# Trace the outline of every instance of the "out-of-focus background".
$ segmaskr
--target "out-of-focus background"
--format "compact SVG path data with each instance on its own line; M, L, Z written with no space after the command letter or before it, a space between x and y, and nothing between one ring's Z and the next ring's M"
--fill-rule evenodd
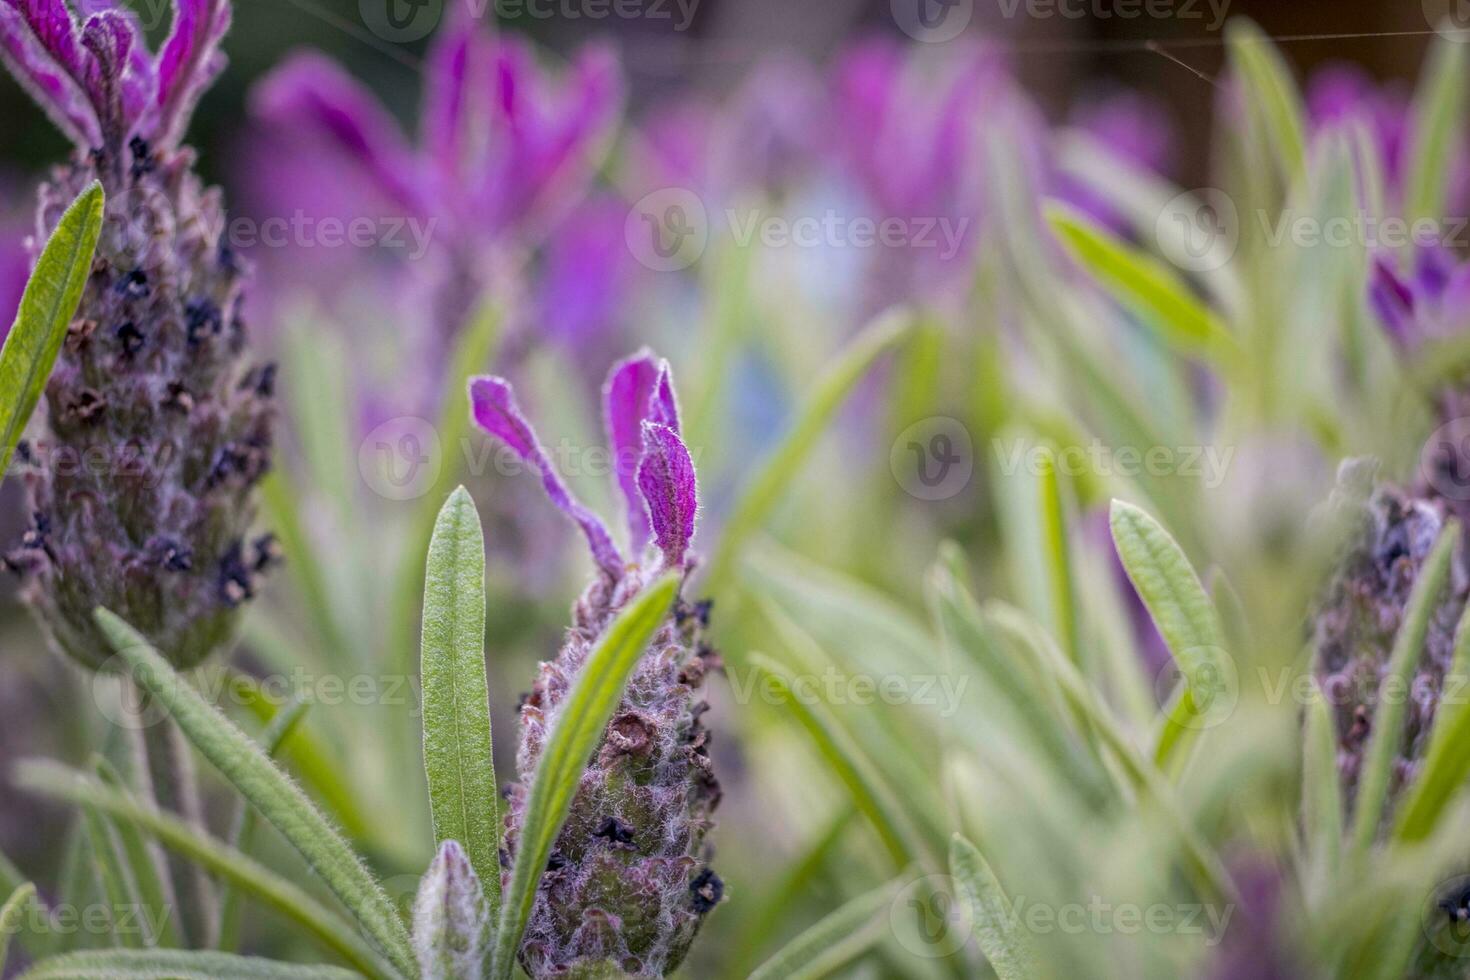
M1015 70L1040 103L1055 113L1092 86L1121 83L1147 89L1165 101L1190 151L1180 165L1201 167L1211 104L1211 81L1224 61L1218 13L1247 16L1284 42L1294 64L1305 70L1333 60L1353 61L1377 78L1412 80L1432 34L1419 3L1233 0L1174 5L1181 16L1148 17L1140 0L1137 15L1125 17L1111 12L1132 7L1077 0L1038 5L1019 0L962 0L957 10L971 9L966 34L1008 41ZM828 0L794 3L783 0L693 0L640 3L635 8L657 14L589 16L563 0L513 0L503 5L500 23L562 53L592 39L611 39L621 50L635 108L673 94L718 93L757 61L786 51L820 61L853 37L875 34L903 37L889 0ZM237 5L228 71L205 98L193 130L193 142L203 149L204 171L222 179L230 157L224 153L243 113L249 86L291 50L305 45L328 53L373 87L405 120L412 113L421 85L419 68L427 38L393 44L372 34L355 0L255 0ZM64 151L64 142L16 86L0 86L1 166L22 174L35 172ZM418 14L442 5L440 0L385 0ZM129 5L141 11L160 10L166 26L167 5L160 0L141 0ZM16 190L7 186L3 200L10 201Z

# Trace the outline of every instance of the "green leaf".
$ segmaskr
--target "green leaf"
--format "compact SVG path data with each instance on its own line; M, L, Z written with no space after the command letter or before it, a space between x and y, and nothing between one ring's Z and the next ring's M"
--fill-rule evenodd
M651 639L667 615L680 585L677 575L669 574L650 585L624 608L603 633L554 716L531 784L510 882L504 894L494 952L491 980L509 980L515 967L517 951L533 907L536 888L553 845L567 817L581 776L620 700L631 675Z
M18 786L56 800L90 806L121 821L129 822L157 838L163 845L230 883L290 920L364 974L376 978L392 978L399 975L337 914L327 909L298 886L182 820L124 792L103 786L83 773L50 761L30 760L17 765L15 781Z
M1219 318L1200 302L1172 269L1074 212L1059 206L1047 207L1046 218L1074 260L1087 271L1123 306L1138 313L1170 347L1189 356L1228 355L1235 347L1234 339Z
M738 950L736 975L748 974L755 955L765 947L769 938L780 933L788 922L795 916L800 905L811 893L820 875L836 853L857 813L854 808L844 807L838 813L803 851L800 857L786 863L779 881L767 889L751 907L754 913L733 944L733 949Z
M499 910L499 812L484 652L486 607L484 538L479 517L470 494L461 486L453 492L441 511L429 546L424 593L422 644L423 747L436 842L459 841L479 879L485 883L491 917Z
M260 493L270 524L280 539L283 551L287 557L286 568L299 587L299 595L324 645L339 657L349 648L338 622L331 594L316 548L301 519L299 505L302 495L282 469L274 469L260 482Z
M0 972L5 968L11 936L20 930L26 908L36 897L36 890L33 884L25 883L14 890L0 908Z
M412 977L417 971L406 928L391 900L344 838L292 780L270 760L251 739L197 693L137 631L110 611L99 607L93 617L118 654L127 662L133 679L160 702L192 743L279 832L296 848L402 972Z
M1053 456L1046 455L1038 477L1038 491L1047 583L1054 628L1064 650L1074 662L1083 668L1072 564L1066 504Z
M1470 705L1466 701L1467 687L1470 683L1470 605L1466 606L1456 629L1454 653L1450 670L1445 676L1428 748L1423 763L1402 806L1394 836L1401 841L1419 841L1429 838L1440 818L1470 777Z
M116 950L112 951L70 953L40 961L22 976L22 980L75 980L81 976L97 980L352 980L359 974L335 967L291 964L253 957L244 957L214 952L145 950Z
M1315 878L1308 883L1312 889L1322 889L1331 880L1337 866L1343 834L1344 818L1337 764L1337 749L1335 727L1325 695L1319 691L1310 701L1306 709L1303 755L1303 822L1308 850L1309 866ZM1319 890L1314 897L1327 898Z
M972 596L955 577L950 567L935 566L928 578L928 596L942 640L950 648L963 654L965 662L981 670L986 689L994 692L999 703L996 710L1008 712L1011 730L1020 743L1033 745L1056 772L1062 774L1090 800L1100 804L1107 790L1097 768L1088 766L1084 756L1069 739L1067 727L1057 720L1058 698L1046 687L1035 663L1010 654L1007 645L994 641Z
M101 185L95 181L84 190L63 215L46 246L26 286L18 313L0 352L0 469L7 468L13 451L43 391L85 287L102 224L105 200Z
M829 976L867 952L881 941L889 929L889 910L902 885L902 880L897 880L851 900L799 935L749 975L749 980L805 980Z
M1455 164L1452 157L1459 153L1465 131L1466 85L1466 58L1464 40L1439 37L1432 47L1429 62L1415 97L1411 143L1405 188L1404 217L1411 222L1423 218L1436 219L1443 215L1448 182L1454 177Z
M1216 897L1232 897L1235 893L1230 877L1218 855L1184 816L1173 793L1173 787L1163 779L1159 770L1141 755L1080 673L1044 632L1016 609L991 600L981 612L987 624L1029 646L1041 664L1052 676L1066 701L1093 730L1121 768L1131 785L1153 799L1161 808L1176 834L1204 890Z
M308 707L307 702L294 698L272 717L260 738L261 746L269 757L276 758L283 744L296 730ZM242 909L240 891L227 885L221 891L219 906L219 926L216 930L217 948L226 952L234 951L239 945ZM235 851L249 854L258 818L257 813L246 801L240 800L230 842Z
M845 786L854 803L871 824L896 867L902 869L925 855L926 847L896 794L886 783L877 767L826 710L793 690L794 679L785 666L762 654L754 653L749 656L750 667L774 684L776 699L792 713L810 737L830 770Z
M158 934L150 944L171 948L181 948L184 944L171 910L170 891L164 884L166 869L161 854L157 854L134 825L125 821L112 821L112 828L121 846L123 860L144 908L157 911ZM103 784L120 791L126 789L126 783L115 767L105 759L94 759L94 770Z
M1013 919L1011 903L994 873L978 849L957 832L951 839L949 858L951 873L957 880L962 894L969 908L972 924L978 944L999 980L1026 980L1035 975L1034 956L1026 937Z
M1170 534L1139 507L1115 499L1111 505L1110 526L1119 558L1184 677L1183 689L1166 721L1154 756L1161 766L1186 744L1189 734L1206 723L1203 718L1235 673L1216 608L1184 553Z
M1359 776L1350 835L1351 855L1355 863L1366 855L1377 834L1387 798L1391 771L1402 743L1405 697L1380 697L1374 714ZM1379 690L1392 684L1392 690L1410 691L1413 674L1422 654L1431 616L1448 579L1454 547L1460 535L1460 524L1452 519L1446 523L1414 582Z
M1256 24L1245 18L1233 18L1226 27L1231 62L1244 87L1242 102L1248 112L1260 114L1260 123L1283 174L1288 182L1306 170L1306 147L1304 113L1300 94L1281 52Z
M892 311L877 318L852 342L840 358L815 383L793 425L774 452L741 493L724 528L721 543L706 580L710 594L722 593L749 538L765 523L843 402L881 355L904 339L912 328L910 318L904 311Z
M111 826L98 809L88 804L82 804L81 810L98 878L101 883L109 917L115 917L120 909L141 909L141 901L126 870L120 842L115 839ZM142 934L139 929L112 918L110 936L113 944L133 948L143 948L151 938Z

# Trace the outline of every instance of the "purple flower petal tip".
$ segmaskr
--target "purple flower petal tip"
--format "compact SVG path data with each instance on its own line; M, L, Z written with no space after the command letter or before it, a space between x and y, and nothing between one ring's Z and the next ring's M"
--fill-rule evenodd
M561 479L515 400L512 386L501 377L483 376L470 379L469 393L473 421L486 432L502 442L539 473L545 491L555 506L575 522L586 537L595 562L614 581L621 577L624 567L623 559L603 522L572 495Z
M644 455L638 471L638 485L647 504L655 539L669 566L680 567L694 534L698 503L696 475L691 456L679 435L667 425L645 420L642 426Z

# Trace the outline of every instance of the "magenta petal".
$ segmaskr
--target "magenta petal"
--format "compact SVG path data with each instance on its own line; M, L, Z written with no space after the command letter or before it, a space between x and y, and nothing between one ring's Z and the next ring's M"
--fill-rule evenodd
M180 138L201 95L223 69L226 59L218 49L231 23L231 6L229 0L175 0L173 28L159 55L157 97L160 110L158 139L171 143Z
M76 36L75 25L61 0L46 3L24 0L0 0L0 59L59 129L81 147L96 147L101 141L98 125L81 83L84 55Z
M1375 256L1371 264L1369 282L1369 296L1370 302L1392 341L1401 348L1406 348L1417 340L1414 321L1415 315L1415 298L1408 284L1401 279L1392 267L1391 260L1383 256Z
M599 518L574 498L559 477L522 412L516 404L511 386L501 378L484 376L470 379L469 390L473 420L486 432L500 440L540 474L545 491L555 505L577 523L586 537L595 562L613 580L620 579L624 569L624 562L606 527Z
M679 413L671 375L671 371L667 361L662 361L660 367L657 384L650 402L649 417L652 421L668 427L677 435L680 431Z
M604 386L604 418L613 457L616 481L626 500L632 548L636 556L648 540L650 530L644 501L638 490L638 471L643 452L642 423L649 418L650 400L659 379L659 363L645 347L640 352L614 365Z
M435 35L426 58L423 112L423 144L431 160L451 186L457 184L471 164L476 136L484 137L478 120L471 119L469 113L488 110L488 105L478 99L493 85L487 74L491 56L487 42L479 36L476 22L466 8L455 5L456 12Z
M645 422L642 427L645 449L638 473L638 484L647 503L656 541L670 567L681 567L694 532L697 509L697 483L692 459L682 440L670 427L653 422Z
M82 44L91 56L84 67L83 84L103 132L104 140L120 145L131 135L134 125L146 108L146 96L152 85L152 69L146 57L146 47L135 18L126 12L111 10L96 14L87 20L81 35ZM140 65L140 51L144 56Z
M254 110L271 123L314 132L329 139L378 184L389 197L415 214L425 212L424 200L412 183L420 167L397 126L370 93L326 58L306 52L295 56L261 83L254 96Z

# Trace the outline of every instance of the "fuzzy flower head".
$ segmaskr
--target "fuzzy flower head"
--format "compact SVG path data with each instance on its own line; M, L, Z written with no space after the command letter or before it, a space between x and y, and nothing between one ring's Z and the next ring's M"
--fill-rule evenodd
M115 164L122 164L121 153L131 140L142 140L154 148L175 146L180 139L198 100L226 64L218 46L230 26L231 8L228 0L182 0L175 4L172 32L157 55L149 51L136 15L112 0L80 0L78 8L88 15L80 22L67 7L66 0L0 0L0 55L11 72L63 132L80 147L105 151Z
M531 920L520 950L520 961L532 978L621 975L661 978L680 964L706 914L721 900L724 885L708 864L707 837L720 793L708 756L708 734L700 720L708 705L697 696L706 673L719 665L718 657L702 640L710 606L679 599L637 667L589 768L584 772L567 821L540 882ZM556 659L542 664L532 691L521 707L517 769L524 780L534 772L549 731L578 672L617 611L666 569L689 571L698 496L692 459L680 436L678 409L667 365L644 352L616 365L604 389L607 430L617 469L617 485L628 506L629 539L636 561L626 561L606 526L568 492L515 401L510 385L497 377L474 378L470 387L474 420L537 471L552 502L580 527L600 573L575 606L572 625ZM524 782L511 786L504 862L513 867L528 792Z
M18 446L29 495L31 526L5 563L30 578L26 594L58 648L90 667L99 667L109 647L92 622L92 609L103 604L135 624L176 666L191 667L231 639L239 605L254 595L259 574L276 559L270 537L249 537L254 515L252 488L269 467L274 366L247 363L240 304L246 271L219 238L225 222L219 191L205 188L193 171L194 153L177 145L195 103L224 63L218 47L231 19L228 0L177 0L171 34L156 57L147 50L137 18L107 0L87 0L82 6L94 11L80 23L61 0L0 0L0 45L7 65L76 144L76 153L40 190L36 243L50 236L67 205L93 180L101 180L107 196L105 219L83 298L47 385L37 437Z

